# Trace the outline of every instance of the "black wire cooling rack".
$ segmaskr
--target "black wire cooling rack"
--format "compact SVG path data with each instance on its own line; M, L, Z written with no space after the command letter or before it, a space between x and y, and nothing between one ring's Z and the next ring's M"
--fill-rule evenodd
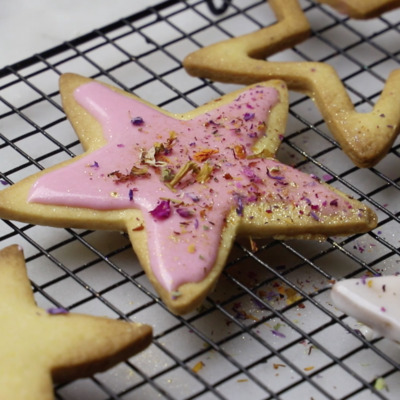
M400 391L400 348L381 336L368 340L360 332L360 324L331 305L329 294L333 280L369 274L395 274L400 271L399 242L400 177L399 140L380 164L370 169L357 169L342 152L328 131L317 109L309 98L297 93L290 93L290 113L287 132L278 155L279 160L311 173L366 203L377 212L380 225L371 233L344 238L331 238L324 242L292 241L288 242L243 240L236 243L216 290L199 310L184 317L173 316L159 300L137 262L127 238L121 233L39 227L5 220L0 222L0 247L16 243L24 247L28 271L39 307L62 306L72 311L133 320L154 326L154 341L147 350L102 374L55 387L57 399L250 399L314 400L327 399L398 399ZM202 46L256 30L275 21L267 1L255 0L224 2L212 12L208 2L197 0L177 1L169 0L0 71L0 182L7 185L81 152L80 145L62 111L58 90L58 78L61 73L72 72L109 82L173 112L185 112L236 87L189 77L180 64L186 55ZM282 60L313 60L327 62L336 68L358 110L367 111L378 97L389 72L399 66L400 38L399 28L400 12L394 11L370 21L351 20L311 0L302 0L301 4L313 28L310 39L271 58Z

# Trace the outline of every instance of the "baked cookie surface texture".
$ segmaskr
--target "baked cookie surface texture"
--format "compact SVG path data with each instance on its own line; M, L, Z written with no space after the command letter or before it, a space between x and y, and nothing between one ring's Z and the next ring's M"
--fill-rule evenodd
M99 317L70 313L62 309L51 309L47 311L36 306L30 283L26 271L23 251L15 244L0 251L0 322L1 326L0 355L0 398L10 400L50 400L54 398L53 381L58 383L89 376L107 369L139 352L150 344L152 335L151 326Z
M228 83L249 84L270 79L284 80L290 90L301 92L309 96L315 103L322 115L330 131L348 157L359 167L370 167L378 163L389 151L400 130L400 69L393 70L389 75L380 96L369 113L358 113L353 103L335 69L327 63L310 61L268 61L268 57L307 38L307 20L297 2L293 2L292 7L287 7L286 2L275 0L269 2L278 22L254 32L216 43L200 49L186 56L183 62L184 67L190 75Z
M359 19L367 19L377 17L383 13L399 7L400 7L400 0L317 0L321 3L324 3L329 5L334 8L341 13L345 14L352 18Z
M75 75L64 75L61 79L61 91L66 112L86 151L80 156L30 177L0 192L0 217L38 224L76 228L121 230L127 232L141 264L150 280L170 310L178 314L187 313L199 305L214 286L223 268L236 235L259 237L322 239L330 235L343 235L367 231L376 226L376 216L368 207L319 181L317 177L303 173L280 162L273 158L283 135L287 114L287 89L281 81L270 81L241 89L185 114L170 114L146 103L134 96L92 80Z

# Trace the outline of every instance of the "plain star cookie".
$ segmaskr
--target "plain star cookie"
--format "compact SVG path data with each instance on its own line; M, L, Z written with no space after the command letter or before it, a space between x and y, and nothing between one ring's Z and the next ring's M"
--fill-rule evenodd
M381 335L394 341L400 344L400 310L399 306L400 286L400 276L381 276L377 277L364 277L357 279L350 279L339 281L332 286L331 297L335 305L341 310L358 321L363 323Z
M322 115L330 131L349 158L359 167L371 167L380 161L390 149L400 130L400 70L394 70L389 76L379 99L369 113L358 113L334 68L323 62L272 62L265 59L275 53L295 43L293 36L285 36L283 26L292 25L297 26L296 19L299 19L302 33L299 37L302 41L306 36L306 23L304 14L296 8L297 0L290 5L297 11L294 18L291 7L285 7L286 2L276 0L269 2L277 17L277 23L252 33L237 37L208 46L188 55L182 63L190 75L223 82L249 84L270 79L279 79L285 81L290 90L302 92L312 98ZM296 29L292 26L292 32Z
M236 235L249 235L256 237L323 239L330 235L346 235L370 230L376 226L376 216L368 207L323 183L315 176L306 174L281 163L273 158L282 138L286 122L288 103L286 86L280 81L270 81L241 89L185 114L172 114L150 105L134 96L98 82L75 75L68 74L61 77L60 89L65 110L86 152L73 159L38 173L0 192L0 217L51 226L117 230L127 232L140 262L153 285L171 311L180 315L196 308L216 285Z
M329 5L341 13L347 15L352 18L359 19L367 19L377 17L383 13L394 9L400 7L400 0L318 0L319 3L324 3Z
M97 317L70 313L62 309L43 310L36 305L26 270L23 252L16 244L0 251L0 323L1 327L0 354L0 399L19 400L32 399L49 400L53 399L53 381L58 383L92 375L98 372L103 371L141 351L151 343L152 331L151 326Z

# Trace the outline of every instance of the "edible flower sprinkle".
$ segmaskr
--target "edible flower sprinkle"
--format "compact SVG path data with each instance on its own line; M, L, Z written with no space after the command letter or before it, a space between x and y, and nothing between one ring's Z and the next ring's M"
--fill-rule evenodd
M108 174L109 177L113 178L115 182L121 183L123 182L132 181L139 177L143 178L147 178L150 177L150 173L149 173L147 168L139 168L135 166L133 166L130 171L130 172L126 174L122 173L119 171L115 171Z
M198 172L199 170L198 165L192 161L188 161L185 165L181 167L174 177L167 185L168 187L173 188L191 171Z
M193 156L194 160L201 163L209 159L213 155L218 153L220 151L217 149L205 149L195 153Z
M155 208L149 212L155 219L159 220L163 220L169 218L171 214L171 211L170 200L161 200Z
M181 208L177 208L177 212L181 217L186 219L191 218L194 216L194 212L191 210L187 208L183 208L183 207Z
M235 145L233 149L234 149L234 152L235 158L240 159L245 159L246 157L246 150L244 146L242 145Z
M387 385L384 379L385 378L380 377L376 379L374 383L374 388L381 391L382 390L386 389L387 391Z
M192 369L193 372L198 373L205 365L202 361L198 361L200 362L196 363Z
M285 338L286 336L282 333L276 330L271 330L271 331L273 335L281 338Z
M201 168L198 172L196 177L196 181L199 183L203 184L207 182L210 178L213 171L213 169L212 165L206 162Z
M144 121L142 117L138 116L134 117L131 120L132 125L136 126L140 126L144 124Z
M275 179L279 181L284 180L284 176L274 175L273 172L277 171L275 170L271 170L268 168L267 167L266 172L268 177L272 179Z
M61 307L53 307L48 309L47 308L47 313L51 315L56 315L67 314L70 312L66 309Z
M245 113L243 118L244 118L245 121L249 121L253 119L254 119L255 115L255 113Z

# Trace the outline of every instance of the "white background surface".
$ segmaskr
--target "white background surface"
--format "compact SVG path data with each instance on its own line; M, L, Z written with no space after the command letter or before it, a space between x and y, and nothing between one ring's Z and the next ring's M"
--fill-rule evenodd
M42 52L60 44L67 40L70 40L122 18L133 14L146 8L161 2L160 0L26 0L1 0L0 23L0 68L15 63L33 55Z

